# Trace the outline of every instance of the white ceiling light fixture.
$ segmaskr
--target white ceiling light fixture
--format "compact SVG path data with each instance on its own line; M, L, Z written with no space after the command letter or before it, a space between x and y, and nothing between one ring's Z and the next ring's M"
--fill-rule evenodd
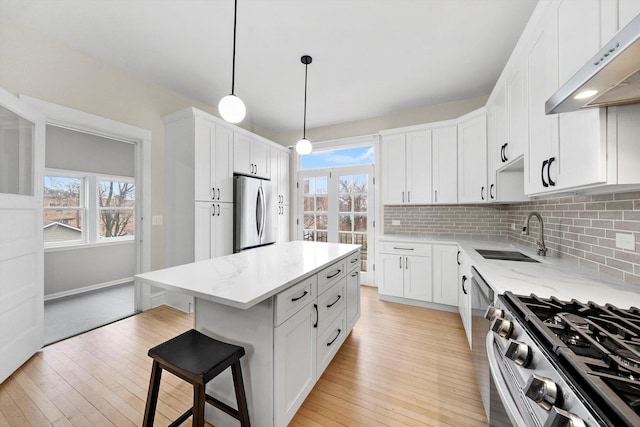
M242 100L236 96L234 91L235 85L235 67L236 45L236 32L237 10L237 0L234 1L234 21L233 48L232 71L232 77L231 94L224 97L220 100L218 107L219 112L223 119L231 123L237 123L243 120L246 114L246 108Z
M297 142L296 146L296 150L299 155L304 155L312 153L312 145L310 141L306 139L306 115L307 93L307 70L308 64L312 63L312 57L308 55L301 56L301 61L305 66L305 81L304 104L304 110L303 133L303 137Z

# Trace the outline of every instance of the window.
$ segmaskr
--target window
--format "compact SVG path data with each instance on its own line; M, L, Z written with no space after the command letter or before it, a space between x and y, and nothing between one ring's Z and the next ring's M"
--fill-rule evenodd
M315 152L301 157L301 169L303 170L343 166L361 165L374 163L374 147L369 145L359 147Z
M87 244L118 240L130 240L135 237L135 184L133 178L111 177L104 177L81 172L63 171L54 171L48 170L44 180L44 242L47 247L68 245Z

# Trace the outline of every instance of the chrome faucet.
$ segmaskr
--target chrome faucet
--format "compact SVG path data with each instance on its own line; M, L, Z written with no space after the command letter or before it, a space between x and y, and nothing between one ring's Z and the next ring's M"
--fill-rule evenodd
M536 243L537 245L537 255L542 256L546 256L547 250L544 241L544 227L543 220L540 214L536 212L531 212L528 216L523 227L522 231L522 235L529 235L529 223L532 216L535 216L538 220L540 224L540 229L539 238Z

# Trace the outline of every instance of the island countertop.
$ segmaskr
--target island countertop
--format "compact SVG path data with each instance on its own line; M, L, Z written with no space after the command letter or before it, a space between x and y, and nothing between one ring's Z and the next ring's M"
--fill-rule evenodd
M361 245L300 241L294 241L252 249L234 254L163 269L141 274L135 276L136 280L166 289L182 292L195 297L238 308L247 309L278 293L305 278L318 272L330 264L359 250Z

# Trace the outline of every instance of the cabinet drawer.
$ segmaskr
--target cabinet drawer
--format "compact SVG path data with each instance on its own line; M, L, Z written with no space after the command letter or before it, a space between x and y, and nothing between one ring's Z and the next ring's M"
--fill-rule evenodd
M278 326L283 322L316 299L317 291L317 276L314 275L298 283L276 295L275 300L275 325Z
M380 250L381 253L385 253L407 255L427 256L431 256L432 248L432 244L421 244L402 242L382 242Z
M347 279L345 276L343 279L333 285L318 297L318 329L321 334L335 319L344 309L346 304L346 289Z
M355 268L359 268L361 264L360 262L361 260L361 252L359 251L349 256L346 261L346 265L347 271L352 272Z
M322 374L344 341L347 335L346 324L346 316L345 311L342 311L338 317L333 321L325 331L318 336L317 347L317 363L316 378L318 379Z
M321 295L323 292L346 276L346 259L342 259L328 267L318 273L318 289L318 295Z

